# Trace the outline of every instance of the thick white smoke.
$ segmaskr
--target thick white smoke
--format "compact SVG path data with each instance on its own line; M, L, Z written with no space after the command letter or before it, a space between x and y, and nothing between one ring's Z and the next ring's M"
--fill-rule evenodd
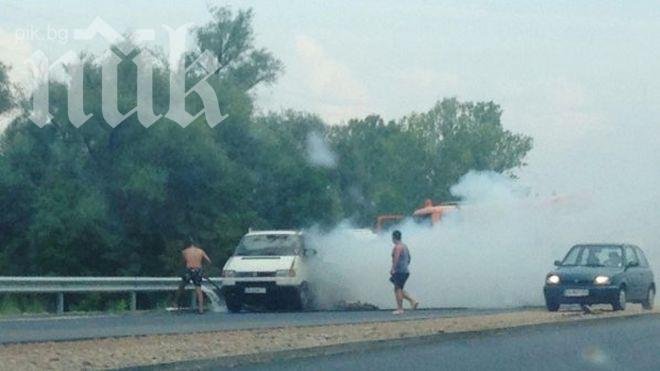
M660 252L657 243L660 239L660 216L657 207L658 193L641 195L631 194L626 197L612 197L622 191L609 187L596 187L587 192L563 193L556 195L534 195L534 187L523 186L501 174L470 172L450 190L465 201L462 209L445 217L441 223L431 228L408 221L402 225L403 239L412 251L411 274L406 289L428 307L504 307L543 304L542 289L546 273L553 268L553 260L562 258L572 244L588 242L627 242L640 245L647 253L659 277ZM372 303L382 308L391 308L394 304L389 276L391 243L389 234L373 236L342 225L327 235L314 234L314 242L319 248L323 283L320 294L323 304L339 299Z
M562 258L572 244L589 242L625 242L639 245L646 253L655 271L656 283L660 280L660 154L658 150L660 127L648 113L628 110L622 105L620 109L630 114L623 119L618 116L587 122L574 132L553 130L535 135L535 147L529 155L529 166L519 171L520 181L493 173L469 172L451 190L453 194L462 198L465 204L460 211L443 219L441 223L432 228L419 226L410 221L402 225L403 238L410 248L412 256L411 276L406 288L427 306L499 307L543 304L542 289L546 273L553 268L553 260ZM391 244L389 235L372 236L356 233L347 225L342 225L327 235L314 234L324 263L322 276L327 283L322 288L338 297L340 292L346 300L369 302L385 308L394 306L391 284L388 282ZM419 195L420 204L435 195Z

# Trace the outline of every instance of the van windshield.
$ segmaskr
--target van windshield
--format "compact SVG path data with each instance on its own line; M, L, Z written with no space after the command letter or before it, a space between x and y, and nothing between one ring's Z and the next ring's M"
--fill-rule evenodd
M300 235L288 234L264 234L262 235L249 235L242 238L235 252L235 256L275 256L298 255L303 247Z

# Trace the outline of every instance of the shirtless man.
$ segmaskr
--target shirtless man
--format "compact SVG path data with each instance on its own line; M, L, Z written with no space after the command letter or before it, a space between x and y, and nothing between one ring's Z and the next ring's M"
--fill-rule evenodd
M190 242L187 247L182 250L182 256L186 269L185 273L181 277L182 281L175 297L175 305L178 307L180 295L183 293L186 285L192 281L195 287L198 304L198 311L201 315L203 312L203 293L201 289L203 274L202 265L205 259L211 265L211 260L203 250Z

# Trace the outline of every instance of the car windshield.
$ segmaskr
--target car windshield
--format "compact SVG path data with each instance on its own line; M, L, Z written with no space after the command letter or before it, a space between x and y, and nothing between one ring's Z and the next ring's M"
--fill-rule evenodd
M587 245L581 246L574 246L565 257L562 263L563 266L579 266L602 267L622 267L623 263L623 251L620 246L612 245L595 245L593 246Z
M249 235L242 238L236 250L235 255L240 256L274 256L297 255L300 253L302 243L299 235L287 234L265 234L261 235Z

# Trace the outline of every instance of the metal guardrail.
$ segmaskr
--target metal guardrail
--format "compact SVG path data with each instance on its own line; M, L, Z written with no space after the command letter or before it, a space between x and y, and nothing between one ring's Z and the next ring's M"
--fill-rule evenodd
M64 293L118 292L126 292L130 294L130 307L131 311L136 311L137 292L176 291L182 279L175 277L4 277L0 276L0 294L7 293L52 293L57 294L57 314L64 313ZM219 284L222 278L211 278L212 281ZM189 284L185 289L193 289Z

